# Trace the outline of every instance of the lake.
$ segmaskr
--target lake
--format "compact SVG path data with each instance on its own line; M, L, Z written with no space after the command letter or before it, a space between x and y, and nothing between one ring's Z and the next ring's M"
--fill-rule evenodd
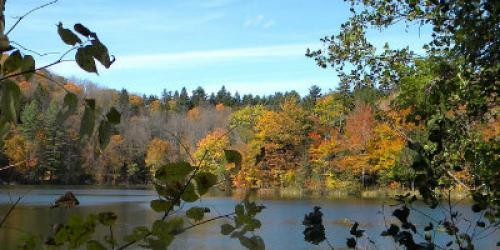
M0 218L4 215L8 208L11 199L15 200L18 195L25 195L21 203L13 212L6 222L6 228L0 229L0 249L15 249L17 239L22 236L20 229L41 235L47 235L50 230L50 224L61 223L72 213L96 213L104 211L114 211L118 216L115 234L122 236L130 232L131 228L138 225L144 225L162 216L149 209L149 202L156 197L153 190L126 189L108 189L65 187L54 187L38 189L4 187L0 192ZM381 212L384 204L394 204L391 200L348 198L331 200L279 199L260 199L259 202L267 207L258 217L262 223L262 228L256 233L264 239L267 249L327 249L325 245L315 246L305 242L302 234L303 228L302 221L305 214L311 211L314 206L321 206L328 239L338 249L345 249L345 243L352 221L359 221L361 229L366 229L369 236L376 241L378 249L398 249L390 239L378 236L384 229L384 217ZM241 249L239 241L220 234L220 226L225 220L221 220L210 223L204 224L186 232L175 239L170 249ZM209 207L211 212L206 218L232 212L235 204L240 200L234 197L215 196L204 198L193 205ZM76 195L80 202L78 207L70 209L49 209L50 204L67 191L71 191ZM500 233L497 232L478 242L475 249L496 249L496 243L500 238ZM411 219L420 231L430 221L426 216L416 213L412 213ZM416 204L418 208L436 218L444 213L443 208L431 210L422 205ZM471 219L475 217L467 204L461 204L457 207L465 217ZM435 235L439 242L446 242L451 239L443 232ZM384 206L387 223L394 222L390 215L392 207ZM422 243L423 239L417 236L416 241ZM137 247L129 249L140 249Z

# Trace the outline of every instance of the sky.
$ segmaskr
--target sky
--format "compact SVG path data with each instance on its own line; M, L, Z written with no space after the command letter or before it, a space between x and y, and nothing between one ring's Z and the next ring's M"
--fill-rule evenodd
M9 38L27 48L41 53L66 51L68 47L58 38L56 24L61 21L68 28L79 22L93 30L116 58L116 62L109 69L99 68L99 75L86 73L73 62L66 62L50 69L54 72L66 77L92 81L101 86L116 89L124 88L134 93L160 95L163 89L178 90L184 86L190 91L201 85L208 92L216 92L223 84L231 93L268 95L275 92L295 90L302 94L307 93L309 87L314 84L319 86L325 91L335 88L339 82L333 69L320 69L314 61L304 55L307 48L316 49L321 47L320 38L338 33L340 25L349 17L348 5L341 0L147 0L140 1L124 0L60 0L54 4L31 14L18 25ZM388 41L394 48L407 46L418 51L430 37L428 31L418 32L417 28L411 27L407 33L403 25L381 32L372 30L367 34L373 44L381 46ZM25 12L49 1L33 0L8 0L6 7L6 27L11 25ZM36 58L38 67L58 59L57 53Z

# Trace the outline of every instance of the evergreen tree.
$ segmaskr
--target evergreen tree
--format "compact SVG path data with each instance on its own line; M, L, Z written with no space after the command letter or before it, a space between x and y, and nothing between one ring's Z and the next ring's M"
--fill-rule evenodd
M118 109L123 113L128 110L129 106L129 95L127 90L126 89L122 89L120 92L118 103Z
M181 90L179 97L178 104L179 108L183 109L184 110L189 110L191 107L191 102L186 88L184 86Z
M198 106L203 104L206 102L207 96L204 89L200 86L193 90L192 93L191 100L191 104L194 106Z
M239 92L236 91L233 98L233 105L237 106L241 105L241 98Z
M230 92L227 91L224 85L223 85L219 91L217 92L216 97L216 103L221 103L225 105L226 106L230 106L231 104L231 100L232 98Z
M66 147L64 140L65 132L61 125L57 120L58 110L57 102L53 101L49 104L49 108L43 113L43 123L44 139L42 147L42 159L39 163L42 171L49 173L49 180L52 181L55 176L53 175L65 171L62 168L62 159L63 155L62 150Z
M210 95L209 99L209 103L213 105L216 105L217 104L216 99L216 97L214 93L212 92Z

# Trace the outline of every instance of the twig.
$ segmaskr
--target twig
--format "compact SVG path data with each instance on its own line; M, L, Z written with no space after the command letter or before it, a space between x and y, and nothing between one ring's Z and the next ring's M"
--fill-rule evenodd
M15 45L22 49L22 50L30 52L37 55L41 57L49 55L53 55L60 54L59 52L51 52L41 53L28 48L19 43L14 41L10 41L10 43Z
M5 34L7 36L25 17L36 11L46 7L50 5L54 4L59 1L58 0L54 0L54 1L49 2L45 4L39 6L27 12L23 15L19 17L18 18L14 24L9 29Z
M231 213L214 217L210 219L205 220L198 223L196 223L182 229L180 232L183 232L190 229L195 227L201 225L205 224L209 222L224 218L229 218L230 216L235 214L235 212L233 212Z
M19 196L15 203L11 205L11 206L0 222L0 229L6 221L9 216L21 200L23 197L24 196Z

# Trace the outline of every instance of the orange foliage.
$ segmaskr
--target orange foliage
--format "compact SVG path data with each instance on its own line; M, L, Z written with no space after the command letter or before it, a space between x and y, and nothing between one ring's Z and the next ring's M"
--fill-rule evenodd
M350 150L355 150L359 151L366 147L367 143L371 138L373 133L372 130L375 125L375 121L373 113L371 106L364 104L358 104L355 109L347 118L345 132L346 140L344 144L345 147Z
M31 87L31 83L27 81L21 81L17 83L19 87L23 92L29 90Z
M188 119L193 120L198 120L200 117L200 109L197 107L196 107L192 109L187 112L187 115Z
M129 103L134 106L141 106L143 105L143 101L142 97L135 95L130 95L129 98Z
M80 94L82 93L82 89L80 87L73 83L70 82L66 84L65 83L64 88L67 90L71 92L76 94Z
M224 104L220 103L215 106L215 107L217 111L223 111L225 108Z

